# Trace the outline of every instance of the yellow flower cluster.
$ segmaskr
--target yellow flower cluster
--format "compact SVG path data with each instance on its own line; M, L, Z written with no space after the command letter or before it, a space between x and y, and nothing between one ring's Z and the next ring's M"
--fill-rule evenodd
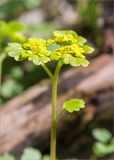
M45 55L49 55L49 51L47 51L46 45L46 41L42 39L36 38L30 38L27 40L29 41L23 44L23 48L28 50L32 51L32 53L40 56Z
M56 35L54 38L54 42L61 45L63 44L67 45L74 44L78 41L77 40L74 36L73 38L73 35L69 34L65 35Z
M59 56L61 56L65 54L70 54L77 57L85 58L84 54L83 56L84 51L83 48L75 44L67 46L63 46L59 48L56 50L56 54Z
M70 64L73 66L78 66L83 65L81 66L86 66L90 63L86 60L86 58L84 54L88 54L93 52L94 50L93 48L89 46L84 44L86 41L86 39L82 37L77 35L77 33L73 31L69 31L65 30L66 31L54 31L53 34L54 37L51 39L46 40L38 38L29 38L28 41L23 44L15 43L9 44L10 49L9 54L10 56L15 57L16 60L28 59L29 61L33 61L34 64L38 65L49 62L51 60L61 61L66 64Z
M77 33L73 31L69 31L65 30L66 31L57 31L53 32L53 34L54 38L47 41L47 45L54 46L51 48L55 48L51 51L50 59L53 60L61 60L66 64L70 64L74 66L78 66L83 65L81 66L86 66L90 63L86 60L86 58L84 54L88 53L92 53L94 49L93 48L89 46L84 44L86 41L86 39L82 37L77 35Z

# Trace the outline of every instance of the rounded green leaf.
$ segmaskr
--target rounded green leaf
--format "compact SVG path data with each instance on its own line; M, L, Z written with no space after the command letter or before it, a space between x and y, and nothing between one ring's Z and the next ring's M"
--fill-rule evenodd
M72 100L65 101L63 105L63 109L71 113L74 111L79 111L80 109L85 107L85 102L81 99L70 99Z
M36 56L38 55L33 55L33 59L32 59L34 64L37 65L41 65L43 63L41 57Z
M96 130L95 128L92 132L93 135L95 139L96 139L101 142L106 143L111 139L111 133L107 130L103 128L104 129L98 128Z
M65 54L63 57L63 62L66 64L70 64L72 62L73 56L69 54Z
M89 63L89 61L87 59L83 58L82 58L73 57L70 62L71 65L74 66L80 66L87 67Z
M84 45L82 44L86 42L86 39L81 36L78 36L77 39L77 44L82 45Z
M87 45L83 45L83 48L86 54L92 53L94 50L94 48Z
M21 44L19 43L10 43L8 44L9 46L8 51L8 55L15 58L15 60L18 60L16 61L20 60L20 56L22 59L22 55L24 57L23 55L25 55L25 50L23 49Z
M42 156L40 152L40 151L37 150L32 148L26 148L23 153L21 157L21 160L41 160Z

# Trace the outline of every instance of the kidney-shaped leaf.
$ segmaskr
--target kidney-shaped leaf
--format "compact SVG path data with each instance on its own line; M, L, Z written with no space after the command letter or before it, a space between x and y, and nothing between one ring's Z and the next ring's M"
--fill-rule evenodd
M85 102L81 99L70 99L72 100L65 101L63 105L63 109L71 113L74 111L79 111L80 109L85 107Z

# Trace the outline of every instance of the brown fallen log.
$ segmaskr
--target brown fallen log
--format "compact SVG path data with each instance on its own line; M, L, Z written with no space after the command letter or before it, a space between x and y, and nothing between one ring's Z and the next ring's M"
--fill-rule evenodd
M49 140L51 123L51 88L50 81L46 80L24 92L23 94L16 97L5 104L0 110L0 153L8 152L14 150L12 151L20 152L24 147L29 146L36 146L36 145L40 148L45 148L49 144ZM80 115L83 115L79 126L85 125L85 118L87 123L92 120L95 116L99 108L103 107L103 103L101 106L99 102L99 107L95 108L95 105L93 105L92 100L97 99L97 92L104 90L108 88L112 88L114 79L112 70L113 64L112 56L106 55L105 54L99 57L92 61L88 68L72 68L62 74L60 78L59 85L59 89L58 106L57 110L60 111L63 101L70 98L77 97L84 97L88 106L82 111L78 113L74 113L71 117L71 114L69 124L74 119ZM63 129L67 121L64 121L64 117L62 120L63 121L58 127L58 132L62 132ZM109 101L110 97L108 94L109 100L107 97L108 106L104 101L104 106L108 108L112 105L112 101ZM88 111L92 115L90 117L86 119ZM109 115L111 118L112 111ZM81 129L79 127L79 132ZM104 109L102 109L104 113ZM103 94L100 95L103 96ZM68 115L67 118L68 120Z
M103 67L102 70L98 70L98 72L91 76L90 76L83 81L78 85L77 90L79 89L80 92L81 90L86 93L93 93L91 92L95 93L95 92L100 90L109 88L109 86L112 86L112 82L114 81L114 65L113 61L114 60L110 61L110 63ZM90 85L87 85L88 84Z

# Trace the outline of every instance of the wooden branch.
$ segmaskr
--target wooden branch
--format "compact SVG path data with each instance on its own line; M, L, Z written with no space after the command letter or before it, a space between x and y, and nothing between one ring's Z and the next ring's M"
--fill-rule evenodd
M48 145L49 141L51 122L51 99L50 101L51 93L51 85L49 80L47 80L40 83L34 86L22 94L6 103L0 110L0 153L3 153L9 151L19 152L21 150L26 146L37 146L41 148L45 148ZM59 83L59 88L58 107L57 109L60 113L61 105L65 99L78 97L82 97L86 95L85 99L88 106L82 111L78 113L74 113L72 116L72 120L74 117L75 121L79 115L83 115L80 122L83 126L94 118L97 113L98 108L103 108L100 112L105 112L112 105L112 101L109 99L112 95L112 90L107 95L104 95L104 91L99 97L97 93L99 91L105 90L113 86L113 75L112 68L113 70L112 60L112 56L106 55L105 54L92 61L88 68L72 68L62 74L61 75ZM69 121L64 121L64 117L63 115L62 122L58 127L58 132L62 132L63 128L63 124ZM102 102L103 96L107 98L106 103L101 104L100 99ZM95 107L94 101L98 101L99 107ZM65 117L69 117L68 113ZM71 123L71 118L70 119L69 123ZM111 116L112 110L109 116ZM79 131L82 129L80 127ZM105 110L104 107L105 105Z

